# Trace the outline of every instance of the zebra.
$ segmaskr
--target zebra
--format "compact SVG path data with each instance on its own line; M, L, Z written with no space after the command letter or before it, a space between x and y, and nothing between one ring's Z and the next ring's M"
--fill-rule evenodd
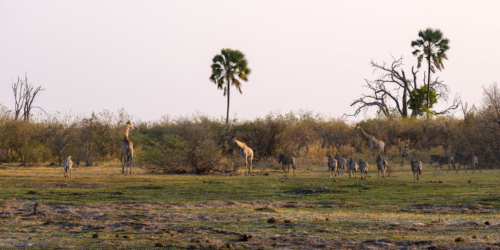
M366 180L367 176L367 172L369 168L369 166L368 162L364 161L360 159L358 159L359 164L357 165L359 165L359 169L361 173L361 180L363 180L363 176L364 176L364 180Z
M378 176L379 179L380 177L380 171L382 171L382 178L385 178L385 173L387 169L389 166L387 161L382 159L380 155L378 155L376 162L377 162Z
M349 175L349 178L351 178L351 174L353 175L356 180L356 173L358 169L358 164L350 158L349 159L347 163L347 167Z
M333 175L337 176L336 172L338 164L337 165L337 160L330 155L327 156L328 160L328 166L330 175L330 179Z
M342 171L342 176L344 171L344 170L347 164L347 160L344 158L342 158L337 155L333 158L337 160L337 169L339 176L341 171Z
M422 168L422 164L421 161L411 160L410 159L410 163L412 171L414 175L414 180L419 180L419 175L421 175Z
M295 164L295 159L291 156L286 156L282 154L279 154L278 157L278 163L281 163L282 167L282 169L285 173L289 172L290 165L292 165L293 169L293 174L295 169L294 162Z
M473 169L473 174L476 168L477 167L480 173L482 172L480 166L478 164L478 157L474 156L469 156L467 159L467 163L472 165Z
M472 165L471 168L473 169L473 173L475 172L475 168L478 167L479 171L481 172L481 171L478 165L478 157L474 156L465 157L464 155L460 154L455 152L453 156L454 158L458 163L459 164L457 172L459 170L461 165L464 165L465 172L467 173L467 165Z
M454 163L454 158L451 156L446 156L432 155L428 158L430 158L430 164L431 166L433 162L436 162L435 174L437 169L440 166L443 173L443 169L442 165L444 164L448 164L448 169L447 173L449 172L450 168L450 164L452 164L456 172L458 172Z
M71 159L71 156L66 157L63 162L63 167L65 172L64 177L67 178L71 177L71 171L73 163Z

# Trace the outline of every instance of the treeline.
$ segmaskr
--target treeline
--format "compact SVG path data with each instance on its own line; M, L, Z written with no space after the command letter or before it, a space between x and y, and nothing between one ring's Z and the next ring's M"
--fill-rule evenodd
M249 121L233 121L228 128L223 121L200 115L187 117L169 118L148 122L134 121L129 138L134 144L134 162L154 173L204 173L233 171L240 165L236 146L231 143L231 138L236 138L244 142L254 150L256 162L264 162L272 160L280 153L294 156L309 164L319 164L327 154L338 154L345 157L372 159L368 154L365 140L354 125L341 119L328 118L308 112L283 114L272 113L264 117ZM0 108L0 162L18 162L23 165L38 165L51 162L61 165L63 158L69 154L79 166L90 166L119 159L126 121L132 120L132 116L122 109L116 112L105 111L85 116L74 114L65 114L45 115L25 121L14 118L5 106ZM463 118L456 118L452 116L443 116L432 119L417 118L383 117L362 121L361 124L366 131L386 143L386 157L393 161L401 160L401 154L405 144L409 146L410 157L427 162L428 155L433 153L452 154L456 152L466 155L475 155L479 157L480 164L493 166L500 157L500 88L494 84L484 90L484 98L482 107L470 107L462 105Z

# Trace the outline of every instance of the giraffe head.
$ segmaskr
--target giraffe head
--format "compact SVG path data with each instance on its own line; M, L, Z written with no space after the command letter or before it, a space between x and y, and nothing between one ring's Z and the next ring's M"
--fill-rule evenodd
M361 129L361 125L360 124L356 124L356 129Z
M126 121L128 122L126 124L127 128L132 129L132 126L130 121Z

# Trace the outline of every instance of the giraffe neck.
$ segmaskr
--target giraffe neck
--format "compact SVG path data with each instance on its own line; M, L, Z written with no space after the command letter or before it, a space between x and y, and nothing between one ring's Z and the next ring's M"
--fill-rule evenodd
M127 142L129 140L129 136L128 138L129 132L129 128L130 128L128 124L126 130L125 134L125 138L124 138Z
M361 126L360 129L362 133L366 138L370 140L373 139L374 139L374 137L366 132L364 130Z
M246 144L237 140L235 140L235 141L240 148L243 149L246 147Z

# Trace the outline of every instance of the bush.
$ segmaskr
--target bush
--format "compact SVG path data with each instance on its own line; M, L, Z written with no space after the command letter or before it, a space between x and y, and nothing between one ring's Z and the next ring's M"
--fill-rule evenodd
M221 164L222 159L221 148L215 144L213 139L215 131L211 129L210 122L205 123L203 122L199 123L186 118L176 120L175 124L165 124L161 127L156 128L156 139L152 139L144 148L143 152L139 159L142 164L152 173L190 173L207 174L213 172L228 172L228 167Z

